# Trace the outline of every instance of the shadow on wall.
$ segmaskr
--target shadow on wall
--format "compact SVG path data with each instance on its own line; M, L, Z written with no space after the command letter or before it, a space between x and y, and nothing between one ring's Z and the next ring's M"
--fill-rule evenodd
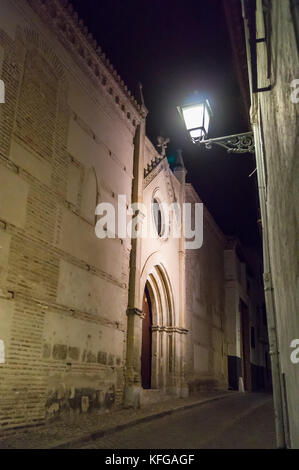
M81 350L77 347L72 347L62 344L52 344L44 343L43 358L49 360L61 361L68 366L67 373L59 377L55 376L49 377L49 389L45 406L45 419L47 420L58 417L62 415L77 414L95 411L104 411L111 408L115 404L116 398L116 389L121 388L122 376L121 358L105 351L100 351L96 352L85 349ZM104 369L97 371L99 383L95 387L89 386L90 381L85 374L72 374L71 370L72 366L72 362L64 362L69 360L78 363L104 367Z
M74 413L78 414L86 412L91 412L97 410L103 410L111 409L115 402L115 386L113 385L109 386L106 390L98 390L91 388L78 388L72 387L68 388L62 385L56 390L52 390L49 394L46 404L46 418L47 420L58 417L62 414Z
M189 394L193 394L204 391L210 391L225 390L226 388L227 387L223 383L218 380L214 378L203 378L201 379L197 379L189 381L188 380L189 390Z

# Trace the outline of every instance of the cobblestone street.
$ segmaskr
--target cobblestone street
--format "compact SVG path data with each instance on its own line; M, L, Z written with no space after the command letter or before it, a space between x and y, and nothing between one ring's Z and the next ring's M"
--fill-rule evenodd
M68 448L97 449L170 449L188 448L192 449L267 448L275 448L275 435L272 396L260 393L210 392L200 394L183 399L173 399L168 401L145 406L137 410L127 409L119 409L105 414L81 414L76 417L65 417L38 427L2 433L0 437L0 449L64 449Z
M100 439L86 443L79 448L92 449L216 449L268 449L275 448L275 434L273 404L270 396L261 394L238 394L225 399L208 403L202 406L176 412L172 414L147 423L138 424L127 429L105 436Z
M35 449L60 448L70 447L82 442L88 442L91 436L97 437L108 434L115 431L119 427L126 428L144 420L148 421L162 415L169 414L183 408L194 407L213 400L224 399L237 392L225 392L203 392L184 398L169 398L168 400L145 405L138 409L127 409L119 407L108 412L71 414L62 415L51 422L48 422L41 426L12 430L2 431L0 435L0 449Z

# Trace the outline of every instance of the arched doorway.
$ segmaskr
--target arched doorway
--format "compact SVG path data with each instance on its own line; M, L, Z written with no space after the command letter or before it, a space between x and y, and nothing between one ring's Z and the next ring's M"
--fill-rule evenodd
M151 387L152 358L152 318L151 303L147 285L146 285L143 297L143 305L142 309L143 311L144 317L142 321L142 340L141 363L141 377L142 387L145 389L150 389Z
M142 309L144 316L142 323L141 364L141 384L144 389L156 389L164 390L173 386L174 376L178 371L175 366L175 355L177 352L178 342L175 338L174 325L174 305L172 292L170 282L166 271L163 265L154 264L147 270L143 272L146 279L143 285L144 289L142 295L143 302Z

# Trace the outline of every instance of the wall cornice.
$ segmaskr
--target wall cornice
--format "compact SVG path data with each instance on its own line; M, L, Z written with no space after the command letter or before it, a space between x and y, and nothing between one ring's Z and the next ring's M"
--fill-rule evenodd
M144 120L147 114L146 108L138 103L108 59L101 49L97 42L74 10L72 5L65 0L27 0L32 9L36 12L57 35L61 39L64 46L72 52L80 65L84 64L87 75L92 75L97 82L109 95L113 96L115 105L119 107L135 127L140 120Z
M158 158L154 160L152 160L151 165L148 165L148 169L146 173L145 174L143 182L143 189L145 189L158 174L164 169L165 169L164 163L165 161L165 157L161 157L160 159Z

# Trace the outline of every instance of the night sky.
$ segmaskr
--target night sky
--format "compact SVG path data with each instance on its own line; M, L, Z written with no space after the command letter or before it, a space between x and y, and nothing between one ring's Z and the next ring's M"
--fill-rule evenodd
M256 174L250 178L248 176L255 168L254 156L248 154L230 155L221 149L206 150L191 143L176 108L196 90L209 98L214 115L210 127L209 138L249 131L242 107L240 92L235 75L228 32L221 0L126 0L72 0L73 5L132 93L136 93L138 81L142 82L145 103L149 111L147 119L147 135L155 145L158 134L171 139L166 155L172 155L180 147L183 151L183 156L187 170L187 181L192 183L203 201L224 233L237 236L245 245L260 246L257 224L258 219Z

